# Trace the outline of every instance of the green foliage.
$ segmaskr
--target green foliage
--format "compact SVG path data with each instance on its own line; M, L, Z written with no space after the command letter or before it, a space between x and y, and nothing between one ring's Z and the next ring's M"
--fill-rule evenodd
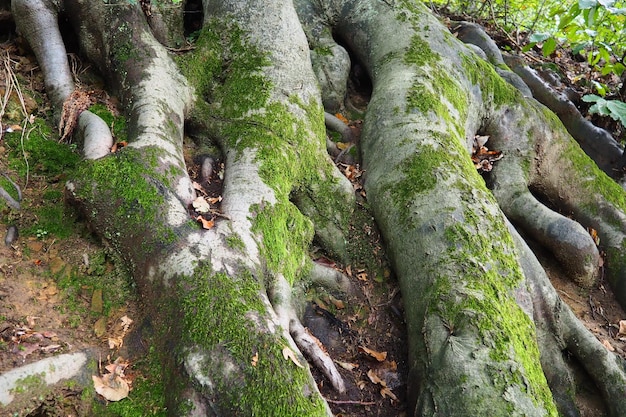
M541 42L543 54L547 57L554 52L558 45L571 48L573 53L583 55L589 64L603 75L613 73L620 77L626 67L623 62L623 58L626 51L624 40L624 25L626 21L626 9L623 1L609 0L581 0L570 4L558 4L550 10L549 17L554 20L554 24L548 31L531 34L530 43L523 49L527 50ZM600 83L593 83L595 90L602 95L606 94L606 86Z
M589 109L589 113L596 114L596 113L605 116L609 116L615 120L619 120L623 126L626 126L626 103L619 100L607 100L599 96L593 94L589 94L582 97L582 100L590 103L594 103Z

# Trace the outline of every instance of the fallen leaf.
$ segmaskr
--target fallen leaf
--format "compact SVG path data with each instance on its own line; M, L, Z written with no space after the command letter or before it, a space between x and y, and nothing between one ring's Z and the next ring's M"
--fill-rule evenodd
M349 277L352 277L352 273L351 266L349 265L347 265L345 269L346 273Z
M587 227L588 232L592 238L597 247L600 243L600 239L596 230L590 227L588 229Z
M371 369L367 371L367 375L371 382L375 384L379 384L383 386L384 387L386 387L386 382L379 377L373 369Z
M341 150L345 150L349 148L349 147L353 145L351 143L337 142L336 144L337 148Z
M94 387L96 392L109 401L113 402L122 400L128 396L130 390L127 382L118 375L116 374L108 374L102 377L92 375L92 379L94 383Z
M209 197L208 200L210 204L216 205L216 204L221 202L222 200L222 196L217 196L219 197Z
M383 387L380 392L384 399L388 397L395 401L398 401L398 399L389 388L385 387Z
M358 272L356 276L358 280L363 281L368 281L368 276L366 272L364 271L360 271L362 272Z
M367 386L367 382L363 380L358 380L356 384L359 389L362 390Z
M335 117L340 120L346 124L350 123L349 122L348 119L341 114L336 112Z
M204 197L200 196L201 197L197 197L193 202L192 205L197 212L202 213L206 213L210 211L210 205L206 200Z
M619 323L619 330L618 334L625 335L626 335L626 320L620 320Z
M298 360L295 353L288 347L284 347L282 351L282 352L284 359L289 359L297 366L301 368L305 368L304 367Z
M343 301L336 298L330 295L329 294L328 298L331 303L339 310L344 309L345 307L345 305Z
M201 216L197 216L196 220L201 223L203 228L206 229L210 229L214 227L214 221L205 219Z
M259 356L257 351L253 356L251 361L251 365L254 367L257 365Z
M362 352L374 358L378 361L381 362L385 361L385 360L387 356L387 352L379 352L375 351L363 346L359 346L358 349Z
M344 369L351 371L359 367L359 364L357 363L352 363L337 361L335 361L336 363Z

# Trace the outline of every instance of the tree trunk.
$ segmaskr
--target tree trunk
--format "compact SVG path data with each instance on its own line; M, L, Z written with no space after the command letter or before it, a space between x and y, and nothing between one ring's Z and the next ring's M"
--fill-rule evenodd
M624 192L588 159L553 114L503 81L494 68L459 41L419 2L366 0L254 0L204 1L204 24L193 51L174 58L161 42L174 47L181 37L181 4L162 2L152 11L130 1L13 1L17 25L31 43L46 75L46 85L57 107L63 104L73 89L63 50L53 24L61 9L70 16L84 53L104 74L110 90L121 98L128 120L129 145L116 153L92 152L95 136L108 145L111 136L92 133L85 151L89 156L79 177L68 183L68 194L94 227L125 259L156 321L168 384L168 404L171 415L331 415L300 352L321 368L339 392L345 387L333 363L304 330L296 314L303 288L320 276L307 254L314 233L329 253L346 261L345 237L354 202L353 188L334 166L326 151L323 102L337 107L345 90L347 48L369 74L373 87L360 144L366 175L366 191L404 297L409 341L409 414L419 416L509 416L578 415L573 400L573 382L562 355L569 350L599 385L612 416L626 415L626 376L623 363L585 330L559 298L536 259L509 221L548 248L580 285L593 286L599 269L600 253L583 226L596 228L607 254L608 276L619 300L626 305L625 262L626 199ZM219 148L225 162L222 212L211 229L203 230L190 218L189 209L196 196L183 159L183 137L186 124L199 149ZM489 177L490 190L474 167L469 155L476 134L489 135L490 146L505 153ZM343 74L343 85L333 86L326 77L321 96L315 73ZM86 132L99 132L85 111L80 120ZM557 208L574 214L576 221L557 213Z

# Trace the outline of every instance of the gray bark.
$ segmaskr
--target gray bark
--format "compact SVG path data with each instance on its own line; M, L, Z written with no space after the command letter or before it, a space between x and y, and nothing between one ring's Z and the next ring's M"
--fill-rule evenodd
M308 48L342 51L329 34L335 34L366 69L374 84L361 139L367 193L404 296L409 343L409 414L417 416L536 416L577 414L570 393L573 384L560 352L566 348L582 363L598 385L613 416L626 415L626 376L623 363L581 326L550 285L536 258L509 224L509 220L542 242L580 283L591 286L597 273L600 254L581 224L598 230L608 257L608 275L620 301L626 305L625 259L626 203L625 193L586 157L551 112L505 83L495 70L449 33L419 2L363 0L258 0L204 1L204 32L180 71L161 42L176 37L156 35L139 6L123 2L64 1L85 53L106 77L111 90L121 96L128 118L130 145L118 153L87 162L82 176L68 183L69 194L101 235L113 244L128 263L161 331L163 351L176 342L175 355L163 355L171 412L190 415L331 415L317 389L300 351L324 371L337 391L344 387L334 364L306 334L296 314L300 288L310 280L345 289L345 279L313 266L306 252L315 232L328 251L345 259L345 230L354 202L351 185L340 175L325 151L323 102L337 104L346 91L326 81L320 93ZM217 141L226 165L221 219L208 231L191 225L187 210L195 195L183 161L182 144L185 121L193 122L200 142ZM65 76L58 80L53 73L65 54L61 44L47 44L49 33L26 28L50 23L55 11L43 2L15 1L14 13L39 59L58 106L73 88ZM489 191L468 156L475 133L490 135L490 143L506 155L494 168ZM344 53L321 55L315 52L318 68L346 68ZM574 214L576 222L553 212L556 206ZM285 347L295 353L293 362L280 356ZM260 359L255 366L249 360L258 352ZM538 202L531 190L552 206Z

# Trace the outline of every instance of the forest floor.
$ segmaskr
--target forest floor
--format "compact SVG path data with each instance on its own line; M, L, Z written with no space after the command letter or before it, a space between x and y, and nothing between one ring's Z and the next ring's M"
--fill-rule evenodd
M98 352L98 369L120 358L128 362L126 377L130 384L152 378L143 361L150 343L133 285L127 274L102 243L93 237L63 198L65 181L79 157L74 146L57 143L58 133L48 125L52 112L45 95L41 74L33 56L15 38L10 26L0 28L0 33L8 40L0 45L0 96L1 100L0 174L5 174L20 186L22 194L20 211L1 205L0 235L9 236L9 245L0 245L0 373L56 354L91 349ZM310 294L304 322L332 355L346 381L347 393L340 395L334 392L322 376L313 370L320 388L337 416L370 417L393 417L405 415L406 366L406 331L402 316L402 302L396 283L383 255L382 243L364 205L359 206L354 224L356 236L366 236L354 265L337 265L312 249L317 261L340 269L353 280L354 295L342 298L321 292ZM625 357L626 339L618 337L619 322L626 319L626 314L617 304L605 282L590 290L581 289L568 280L554 260L537 247L537 252L557 290L591 332L610 349ZM29 398L13 416L69 416L96 415L83 409L84 392L81 387L66 386L44 397ZM583 417L598 417L606 415L594 386L581 384L578 391ZM339 168L351 179L362 198L359 167L355 164L340 164ZM72 62L75 73L87 77L89 71L74 55ZM100 404L113 415L121 415L114 404L99 397ZM365 104L367 97L353 91L352 102ZM163 406L157 402L152 415L165 415ZM10 183L0 178L0 185L12 191ZM133 401L133 390L128 397L118 403ZM190 160L190 172L198 170ZM18 230L18 237L12 238L13 230ZM350 120L357 127L359 120Z

